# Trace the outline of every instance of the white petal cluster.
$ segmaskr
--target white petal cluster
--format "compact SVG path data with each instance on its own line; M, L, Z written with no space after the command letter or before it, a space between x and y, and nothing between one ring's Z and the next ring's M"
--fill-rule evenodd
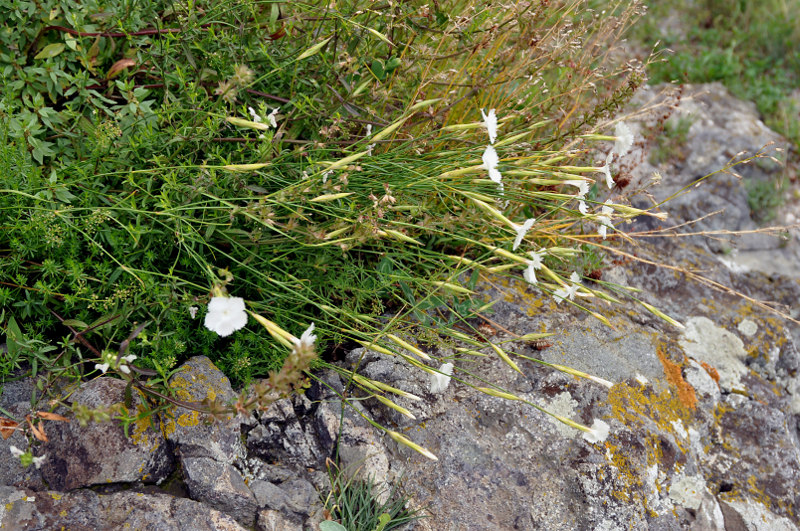
M566 299L573 300L576 293L581 286L579 275L575 271L570 275L571 284L565 287L557 289L553 294L557 304Z
M578 188L578 193L576 196L579 202L579 211L584 215L588 215L588 209L584 199L589 192L589 185L587 181L580 179L582 180L570 180L564 181L564 184L572 185Z
M498 124L495 109L490 109L487 115L481 108L481 114L483 119L483 123L487 130L488 136L489 136L490 144L494 144L496 140L497 136L497 130Z
M444 363L439 369L438 373L430 374L430 392L433 394L442 394L450 384L452 374L455 366L451 363Z
M538 284L538 279L536 277L535 270L541 269L542 265L543 252L528 251L531 258L527 263L527 267L523 274L524 278L529 284L534 285Z
M483 153L482 158L484 168L488 171L490 179L496 183L501 184L502 175L497 168L499 162L499 158L497 153L493 146L488 145Z
M611 173L611 163L614 155L621 156L626 154L632 147L634 138L631 130L629 126L623 122L618 122L615 127L615 132L616 140L612 149L608 154L605 161L605 165L597 170L604 175L608 189L613 188L614 182Z
M252 117L252 121L256 123L262 123L263 121L260 115L255 111L253 107L248 106L248 111Z
M617 122L615 129L615 135L617 139L611 152L621 156L625 154L631 149L633 143L633 134L629 126L623 122Z
M610 217L614 210L608 205L612 202L609 198L601 208L601 214L594 217L599 225L598 232L604 239L606 239L607 233L607 228L614 228Z
M218 297L212 297L209 303L207 312L204 323L205 327L223 337L229 336L234 332L244 327L247 323L248 318L245 309L245 304L243 299L239 297Z
M601 420L595 419L589 431L587 432L583 432L583 438L589 442L592 443L604 442L607 438L609 434L610 426L605 422Z
M271 127L276 128L278 127L276 119L276 116L279 110L279 108L274 108L271 113L267 116L267 120L269 123Z
M520 245L522 241L527 233L532 227L535 222L535 218L529 218L521 225L515 225L515 229L516 235L513 246L512 250L516 250Z
M313 347L317 339L317 336L313 334L316 324L312 323L303 333L299 339L294 339L294 342L297 348L308 347Z

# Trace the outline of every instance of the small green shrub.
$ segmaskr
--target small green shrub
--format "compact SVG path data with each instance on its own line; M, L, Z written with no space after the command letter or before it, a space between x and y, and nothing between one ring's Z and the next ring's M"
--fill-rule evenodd
M340 523L346 531L387 531L398 528L412 521L424 517L420 510L411 510L407 508L409 498L400 494L394 485L386 492L378 492L374 481L357 479L333 465L329 464L329 475L331 490L323 499L324 505L330 516L330 520ZM377 501L381 496L385 496L385 502Z

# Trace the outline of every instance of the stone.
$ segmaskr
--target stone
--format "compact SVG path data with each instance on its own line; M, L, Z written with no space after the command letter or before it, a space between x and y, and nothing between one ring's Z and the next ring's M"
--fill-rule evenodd
M260 531L302 531L305 527L299 522L294 520L275 510L265 509L258 513L257 529Z
M290 398L282 399L270 405L267 411L257 415L259 423L247 433L247 448L250 453L269 463L276 463L296 468L322 468L326 457L330 454L330 439L319 442L314 425L305 414L311 403L304 404L309 400L301 395Z
M42 476L51 489L65 491L88 486L127 482L161 483L172 470L174 463L166 441L158 427L158 419L149 415L129 424L129 438L118 421L91 423L84 427L74 420L70 422L47 422L45 428L49 441L41 445L39 453L47 456L41 468ZM91 408L103 408L115 405L123 407L126 382L108 377L101 377L84 383L70 398L71 402ZM147 411L142 398L135 390L132 394L132 409L126 413L132 417ZM156 430L151 425L151 421L156 422Z
M168 440L175 445L180 455L190 457L208 457L224 463L232 463L238 459L243 459L246 454L241 438L241 420L237 415L229 414L223 419L211 422L198 412L172 406L166 413L162 414L163 430ZM186 401L219 400L223 403L234 400L236 396L227 377L205 356L197 356L188 360L171 378L169 384L177 398Z
M240 472L230 464L224 463L205 457L183 457L182 461L184 477L191 498L228 514L244 525L252 525L258 508L256 498L244 481Z
M146 529L154 531L244 531L245 529L229 516L200 503L184 498L178 498L163 494L147 494L139 492L127 491L104 495L88 490L81 489L66 493L51 491L36 492L12 487L0 487L0 528L14 530L19 529L36 530L69 529L73 531L92 531L100 529Z

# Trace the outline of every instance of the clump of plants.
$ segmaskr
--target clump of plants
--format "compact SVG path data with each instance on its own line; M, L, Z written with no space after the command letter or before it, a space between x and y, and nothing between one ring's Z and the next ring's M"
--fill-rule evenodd
M465 367L477 355L492 355L519 372L513 349L459 330L476 331L475 316L489 307L474 291L479 279L494 275L517 277L558 304L578 306L604 323L603 306L626 296L583 281L597 266L598 252L624 219L656 213L631 207L615 190L611 169L633 143L629 128L612 118L645 79L644 63L614 61L614 46L643 10L639 1L615 1L599 13L580 1L520 2L510 7L464 0L428 4L365 1L304 3L217 0L200 4L150 3L147 16L98 4L51 0L45 9L31 10L12 0L17 9L0 13L0 22L24 27L24 31L0 36L17 54L2 57L5 93L0 103L0 173L8 176L0 193L0 320L15 354L0 363L0 378L31 367L82 378L114 371L148 397L194 408L171 397L164 382L186 357L205 353L238 384L247 384L237 404L204 404L207 412L250 411L303 386L312 348L321 356L312 363L339 370L358 391L410 416L390 396L418 397L329 363L325 351L363 346L405 360L442 390L453 377L471 384ZM608 433L602 420L590 428L562 418L595 442ZM436 457L398 433L376 424L396 441ZM505 390L484 382L478 390L518 401ZM455 357L438 356L440 343L458 347ZM653 306L641 303L647 310L679 326ZM537 331L521 338L532 341L549 335ZM552 368L590 377L567 367L548 364Z

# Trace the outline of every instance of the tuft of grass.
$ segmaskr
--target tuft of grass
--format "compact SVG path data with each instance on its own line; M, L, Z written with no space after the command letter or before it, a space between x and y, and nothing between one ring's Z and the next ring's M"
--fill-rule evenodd
M329 462L328 469L331 489L323 499L326 515L326 521L336 522L348 531L387 531L398 528L410 522L425 517L418 509L407 509L409 498L399 493L397 486L393 486L384 492L379 492L373 480L355 479L353 475ZM380 503L379 499L384 497L385 501Z

